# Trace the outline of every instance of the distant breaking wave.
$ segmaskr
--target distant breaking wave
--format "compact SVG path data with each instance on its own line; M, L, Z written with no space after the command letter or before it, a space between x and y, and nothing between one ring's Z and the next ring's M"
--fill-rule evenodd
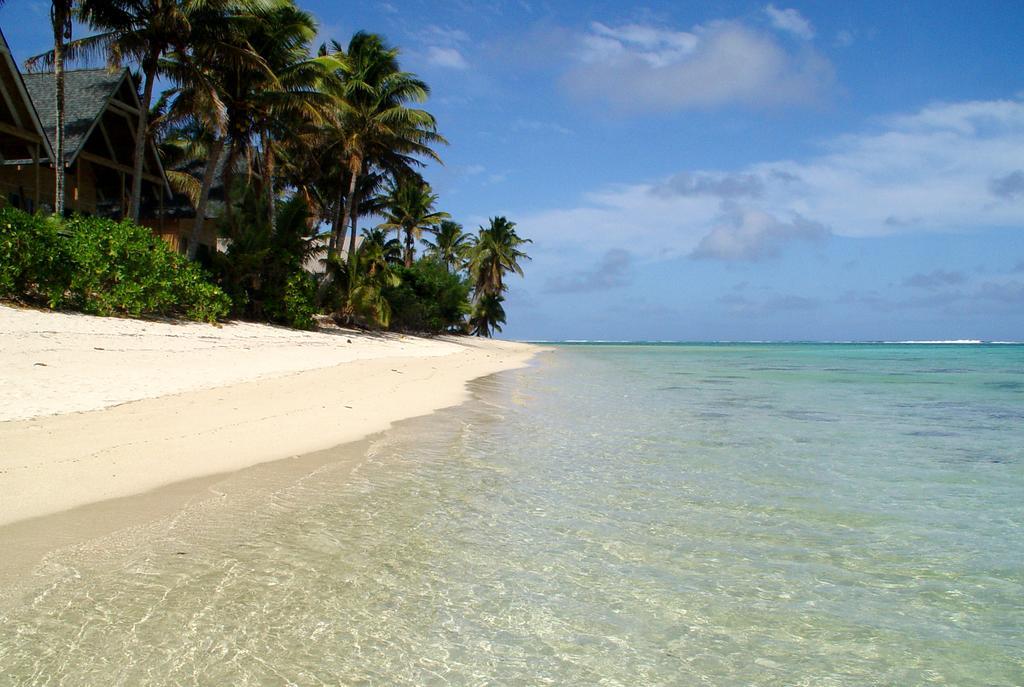
M959 339L957 340L917 340L895 341L885 341L884 344L912 344L916 345L937 344L983 344L985 341L974 339Z

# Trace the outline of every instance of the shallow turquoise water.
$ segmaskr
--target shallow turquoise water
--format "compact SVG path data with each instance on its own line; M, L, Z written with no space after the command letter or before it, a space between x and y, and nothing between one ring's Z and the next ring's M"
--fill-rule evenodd
M105 555L55 555L40 573L38 586L0 617L0 684L40 684L869 685L1015 685L1024 678L1024 346L689 345L685 346L563 346L530 369L481 380L473 403L405 424L375 443L354 475L328 465L229 515L201 507L154 527L131 542L98 542Z

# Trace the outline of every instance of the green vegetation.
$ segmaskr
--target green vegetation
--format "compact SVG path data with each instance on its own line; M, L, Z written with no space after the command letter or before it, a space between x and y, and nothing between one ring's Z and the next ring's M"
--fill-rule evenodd
M308 330L314 325L316 287L312 277L303 268L304 263L315 250L315 232L308 227L309 213L303 198L296 196L277 207L273 226L265 213L265 205L259 183L249 186L231 221L224 224L224 230L231 242L227 252L214 255L213 266L219 282L231 298L233 316L251 319L265 320Z
M519 261L530 258L520 247L533 241L518 236L514 223L503 217L491 218L488 228L481 227L478 236L469 250L468 267L473 281L475 298L470 325L472 334L479 336L491 336L495 330L501 332L501 327L507 320L502 304L508 287L504 278L506 273L511 272L522 276L523 272Z
M53 0L54 50L29 61L63 70L63 59L82 62L102 57L108 64L135 67L141 76L144 111L136 140L130 216L139 217L142 146L148 131L174 169L168 178L178 191L190 197L197 211L185 255L194 260L206 215L213 210L229 247L209 260L210 279L131 224L76 218L63 223L41 218L19 219L20 234L3 234L7 253L0 254L2 294L103 314L176 313L210 320L227 315L313 328L317 312L330 314L341 324L431 332L469 332L489 337L505 323L503 304L507 272L522 275L520 261L528 259L512 222L498 216L473 237L438 207L439 199L420 172L428 161L441 161L436 148L446 144L432 115L421 107L431 93L426 83L401 68L398 49L376 34L359 31L345 44L334 39L314 47L317 27L312 15L287 0ZM71 16L91 29L91 34L71 41ZM74 253L78 272L61 282L66 253ZM357 248L359 221L375 221ZM157 82L170 84L163 94L153 93Z
M126 315L136 317L149 314L170 315L211 322L228 315L229 300L222 290L213 284L197 264L189 262L146 229L128 222L78 217L65 221L52 217L32 216L10 208L0 211L0 297L42 304L52 308L70 308L97 315Z
M443 220L433 232L433 240L427 239L423 241L427 248L426 255L444 264L449 271L456 271L464 269L468 263L468 258L472 245L472 237L464 232L462 225L450 220Z
M390 304L392 312L391 325L394 329L413 331L442 332L463 332L465 328L465 317L470 311L470 287L465 277L450 272L439 262L425 257L408 267L397 267L400 283L396 286L385 289L384 295Z

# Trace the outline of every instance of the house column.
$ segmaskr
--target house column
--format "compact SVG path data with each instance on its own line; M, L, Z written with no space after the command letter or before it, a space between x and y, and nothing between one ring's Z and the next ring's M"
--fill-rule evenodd
M39 156L40 152L40 147L37 142L34 146L34 211L39 212L41 182L40 177L41 172L40 167L40 160Z
M159 189L159 228L161 235L164 235L165 225L165 217L164 190L161 186Z

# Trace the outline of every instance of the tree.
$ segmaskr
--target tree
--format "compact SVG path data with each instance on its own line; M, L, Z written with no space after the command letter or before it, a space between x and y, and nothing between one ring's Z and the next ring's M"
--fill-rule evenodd
M340 64L334 57L309 57L309 42L316 32L315 22L310 14L299 9L290 1L273 3L270 7L254 10L241 23L244 32L240 42L259 58L259 63L238 66L227 63L214 65L210 74L224 108L226 118L225 147L226 157L223 167L225 211L230 221L232 213L233 181L240 160L244 160L247 176L258 168L262 183L266 215L272 226L276 215L276 160L282 139L304 140L312 145L311 131L321 120L323 109L331 99L320 88Z
M391 316L391 306L385 295L385 289L397 286L400 282L394 266L388 261L381 246L375 242L366 241L343 261L333 257L327 263L337 298L335 318L339 323L388 327Z
M485 294L474 304L473 311L470 321L470 333L476 336L491 337L495 331L500 332L506 321L506 316L502 304L505 298L499 294Z
M393 230L404 236L405 245L404 260L405 268L412 265L415 249L415 240L419 239L423 231L433 228L450 217L449 213L434 211L437 195L432 193L430 186L421 180L400 182L391 186L388 191L385 202L386 209L385 222L380 226L387 230Z
M444 220L433 230L434 240L425 239L424 242L427 247L426 254L442 263L451 272L457 272L464 267L471 247L471 237L463 231L462 225L450 220Z
M501 331L501 325L505 323L505 313L502 305L507 285L504 280L505 273L512 272L522 276L523 272L518 261L531 259L519 247L533 241L518 236L515 230L515 224L503 217L493 217L487 228L481 227L470 249L469 268L474 287L474 309L470 320L471 332L478 336L491 336L494 331Z
M66 23L66 44L56 40L54 51L31 58L29 68L42 64L54 66L59 98L63 99L63 60L86 61L101 53L110 66L138 65L143 75L142 108L135 136L130 212L131 218L137 222L141 205L142 174L147 136L150 132L149 117L156 81L163 69L162 57L173 51L184 53L192 40L193 21L198 26L213 26L209 12L234 5L232 0L84 0L54 0L54 17L59 4L66 8L63 18ZM71 42L71 7L76 4L78 16L100 32ZM251 4L273 0L245 0ZM58 119L62 116L63 106L59 104Z
M470 271L474 284L477 301L484 296L500 296L507 288L503 278L506 273L511 272L522 276L523 272L519 263L521 259L530 260L529 256L519 247L532 241L518 236L515 230L515 224L503 217L490 218L489 226L485 228L481 227L477 238L470 251Z
M424 258L416 261L411 267L400 267L396 269L402 281L398 286L386 289L385 294L392 311L391 328L409 331L439 333L457 331L465 331L466 317L471 312L470 299L470 285L463 275L451 272L437 260Z
M69 45L69 51L77 58L84 58L97 51L105 52L110 66L123 66L127 63L136 64L141 70L143 81L142 103L135 139L130 207L130 218L137 222L140 214L142 185L142 176L146 142L149 131L149 116L156 80L159 75L161 58L173 49L183 51L188 43L192 27L190 14L205 3L201 1L183 2L176 0L79 0L81 17L100 33L80 39Z
M217 169L223 156L226 134L226 120L223 112L223 108L212 86L208 89L200 87L194 91L181 94L175 101L175 107L181 115L188 115L192 117L191 136L186 145L193 160L206 160L202 167L203 171L197 191L192 199L195 207L195 215L187 246L187 255L190 260L196 259L201 234L205 224L210 195Z
M273 219L276 194L276 161L280 141L287 140L293 145L303 140L308 147L313 145L318 126L323 122L327 107L334 102L322 89L343 66L338 59L331 56L310 56L310 41L316 36L316 23L312 16L289 3L266 14L258 29L250 34L249 42L266 63L274 81L255 85L250 94L248 112L259 141L260 165L269 217Z
M54 145L55 163L55 185L54 212L59 216L63 216L65 201L65 169L64 165L65 113L65 78L64 73L66 48L72 37L72 18L76 0L51 0L50 17L54 40L54 48L52 52L33 57L26 61L26 68L32 70L43 64L52 64L54 70L55 90L56 128Z
M302 197L297 196L278 205L274 230L266 216L261 183L257 181L246 189L238 208L239 221L225 228L231 241L228 252L216 254L214 262L223 288L233 298L235 314L289 323L293 319L288 311L288 283L297 275L304 275L303 265L318 249L313 231L309 229L307 220L308 210Z
M65 195L64 143L65 133L64 119L65 113L64 45L72 39L72 12L74 0L54 0L51 4L51 20L54 37L54 65L57 125L55 147L55 201L54 212L61 217L64 211Z
M386 262L393 265L403 263L402 250L401 242L397 239L388 237L388 232L382 228L379 227L362 231L364 245L372 243L379 246L382 255Z
M167 118L176 128L177 144L183 148L184 157L194 161L194 166L201 170L192 199L196 211L186 253L191 260L196 258L201 234L205 224L211 190L228 141L228 115L224 100L225 74L247 70L270 72L265 63L251 48L246 38L246 27L256 20L243 6L220 6L208 4L193 12L193 28L188 51L171 53L164 61L164 72L177 85L169 92L173 97L173 104Z
M388 47L379 36L359 31L352 37L346 51L336 42L332 43L333 53L343 53L345 65L333 90L336 113L328 130L326 144L341 164L339 179L347 182L347 187L339 188L339 205L342 209L332 229L330 244L331 256L339 249L353 217L359 214L357 189L360 181L375 165L393 180L409 175L414 167L422 165L419 156L441 161L430 145L447 142L437 133L435 118L426 111L408 106L426 100L430 89L413 74L400 71L397 49ZM349 244L349 254L355 254L356 231L353 224ZM321 52L327 54L326 45Z

